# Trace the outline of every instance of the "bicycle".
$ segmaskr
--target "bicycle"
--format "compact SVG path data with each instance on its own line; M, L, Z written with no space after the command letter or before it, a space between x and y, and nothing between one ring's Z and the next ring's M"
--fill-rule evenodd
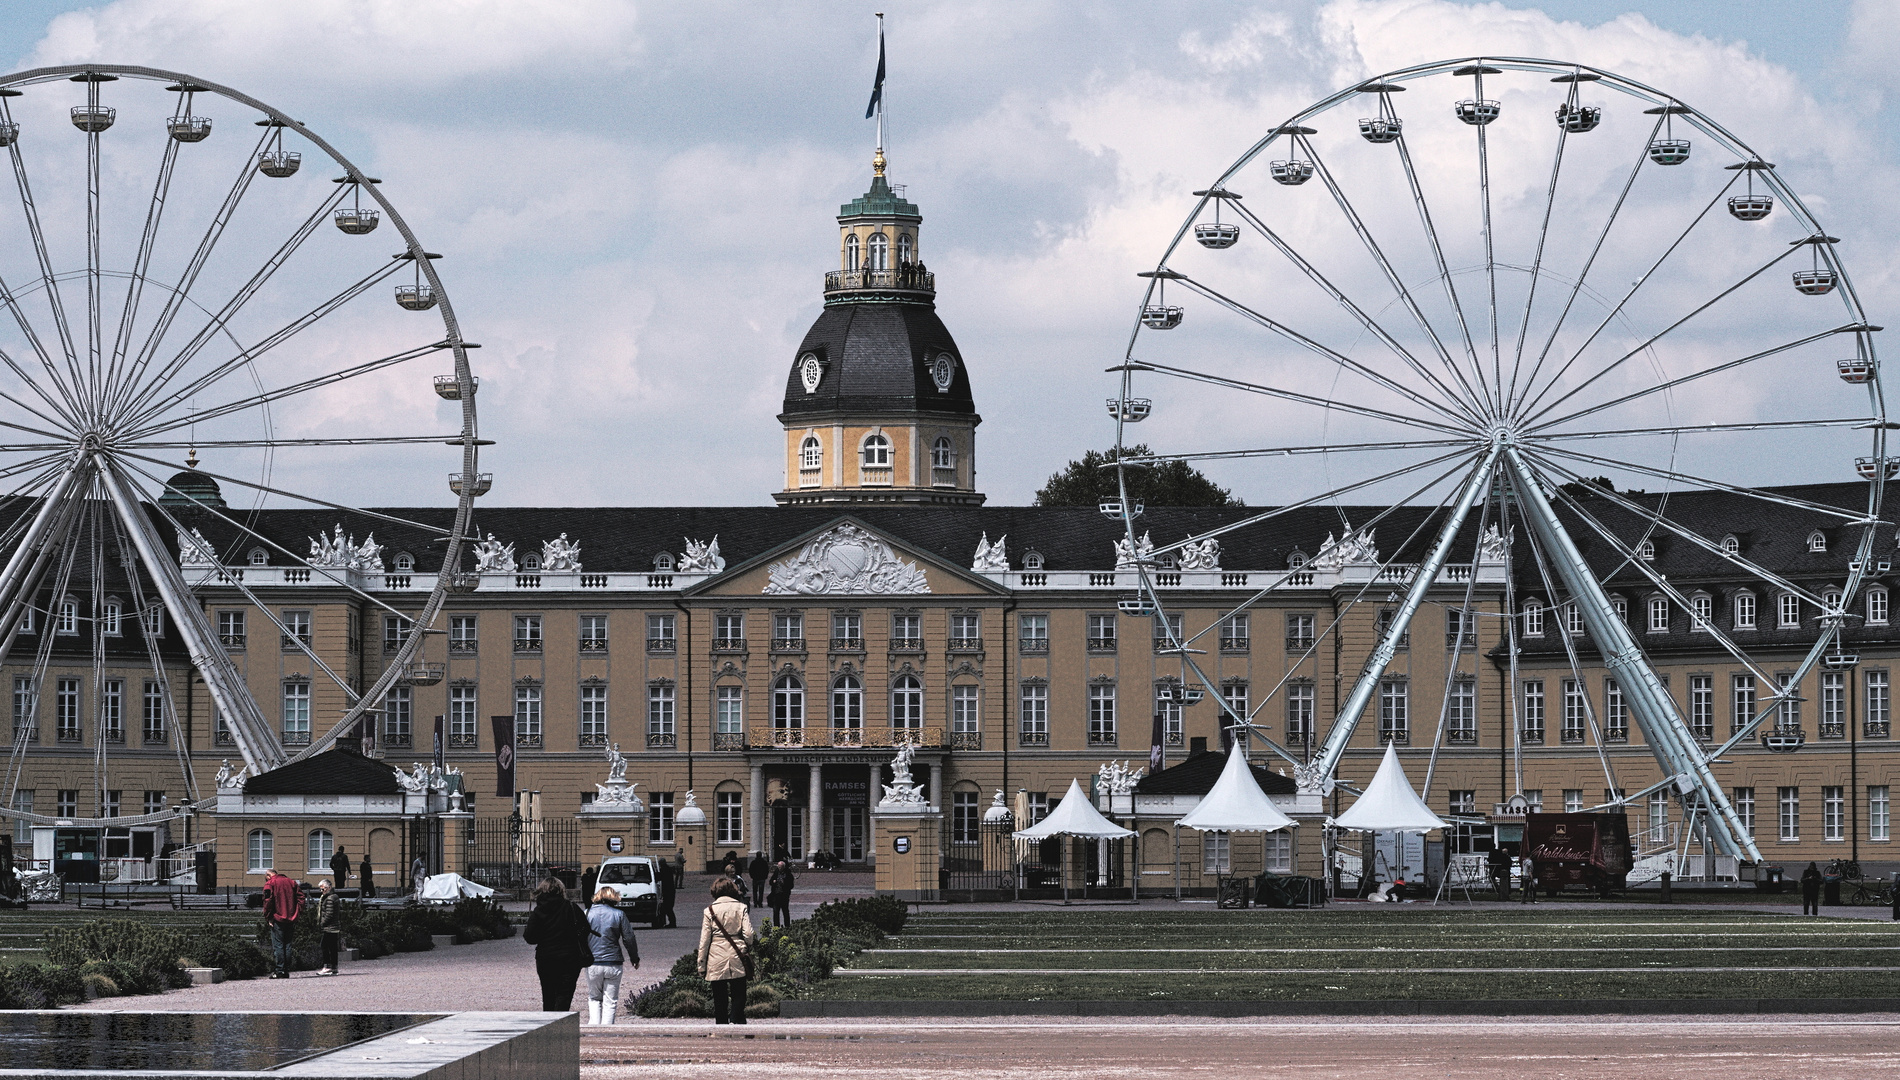
M1893 896L1890 882L1884 879L1857 879L1851 882L1851 890L1844 898L1848 904L1868 906L1884 906L1893 904Z

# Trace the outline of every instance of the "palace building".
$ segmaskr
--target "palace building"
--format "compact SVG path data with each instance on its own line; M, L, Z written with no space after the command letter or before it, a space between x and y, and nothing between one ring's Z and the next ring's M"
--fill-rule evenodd
M977 484L977 382L1003 379L999 358L966 358L934 309L936 278L924 268L920 208L888 181L881 155L867 192L840 209L838 268L824 273L824 308L789 361L782 411L786 478L771 507L479 508L476 562L431 626L411 622L442 567L430 535L331 510L261 510L254 528L311 559L294 561L194 507L222 504L217 484L196 472L174 479L167 507L204 539L180 543L181 563L218 635L288 750L311 745L348 709L343 684L369 686L411 632L427 634L412 675L384 701L368 739L240 785L213 780L237 747L168 627L106 579L74 578L12 648L17 809L76 818L134 816L217 796L180 843L215 838L221 884L254 885L267 865L320 877L336 843L396 881L413 853L467 867L485 827L519 809L542 821L588 819L616 748L639 797L638 833L614 832L615 849L684 854L695 868L756 850L877 864L876 808L905 747L949 871L986 867L985 818L1039 819L1076 779L1114 808L1102 775L1111 761L1144 768L1158 738L1166 772L1143 780L1117 816L1139 834L1118 865L1089 871L1153 889L1197 886L1227 868L1318 872L1322 822L1351 796L1298 791L1292 768L1320 743L1389 618L1426 511L1393 511L1374 532L1340 530L1384 508L1316 506L1232 532L1193 559L1150 568L1164 602L1159 615L1125 613L1137 577L1121 524L1092 508L989 507ZM1663 779L1581 622L1502 536L1482 545L1475 524L1462 548L1482 556L1443 568L1355 732L1338 778L1363 786L1391 743L1434 810L1480 823L1617 801ZM1715 768L1769 860L1887 859L1894 766L1890 669L1896 653L1886 587L1874 584L1847 635L1848 662L1814 669L1777 730L1805 733L1798 751L1743 742ZM1586 550L1700 741L1715 745L1752 716L1765 688L1706 631L1711 626L1790 669L1817 639L1816 615L1800 598L1749 591L1707 550L1654 537L1642 554L1692 602L1688 611L1657 594L1611 550ZM1711 492L1674 493L1673 514L1818 593L1846 577L1849 553L1812 512ZM1265 839L1186 833L1177 854L1172 823L1213 781L1236 716L1252 720L1247 752L1268 792L1302 827ZM1257 510L1147 507L1138 525L1159 546L1256 514ZM389 767L429 761L439 731L445 762L463 775L457 809L421 801ZM1631 825L1662 844L1681 813L1666 789L1630 804ZM109 617L124 676L94 677L89 621ZM1865 502L1864 485L1802 487L1800 500L1847 508ZM512 732L516 799L497 798L497 730ZM1187 642L1213 690L1192 685L1173 639ZM469 822L427 834L416 818L466 813ZM450 510L402 509L396 517L447 526ZM125 838L124 856L150 855L154 841ZM575 861L604 855L584 830Z

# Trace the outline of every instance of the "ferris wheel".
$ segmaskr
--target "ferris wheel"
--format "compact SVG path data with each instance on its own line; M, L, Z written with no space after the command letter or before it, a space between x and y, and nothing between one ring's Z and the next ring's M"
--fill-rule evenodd
M318 654L309 624L293 625L255 590L272 584L311 584L427 629L452 587L470 587L455 571L475 498L492 483L477 467L476 380L454 312L429 253L376 180L292 115L235 90L180 73L140 67L85 65L29 70L0 78L0 141L11 166L0 195L0 658L13 662L15 719L4 794L8 808L33 750L57 742L93 745L93 783L102 789L122 747L142 741L174 751L189 799L202 795L177 716L180 664L202 679L228 739L254 774L328 747L363 721L398 683L440 681L440 672L415 661L424 636L410 632L367 687ZM237 591L264 633L319 684L315 699L342 703L329 716L304 713L298 731L265 716L231 655L244 638L212 623L191 589L204 583ZM300 542L261 530L257 509L315 509L309 520L391 528L438 546L440 571L403 573L400 611L390 603L380 550L370 536ZM353 506L337 489L370 476L387 490L447 470L456 512L426 522Z
M1664 790L1703 823L1724 854L1760 857L1710 764L1746 739L1783 752L1800 746L1799 687L1811 671L1851 664L1841 645L1863 583L1886 567L1872 560L1885 483L1896 476L1873 333L1832 237L1780 169L1699 109L1665 92L1590 65L1525 58L1464 58L1391 71L1327 97L1270 130L1208 185L1153 267L1109 411L1116 422L1119 495L1101 509L1124 524L1141 587L1123 611L1164 614L1170 592L1156 585L1171 556L1207 557L1207 543L1323 507L1341 532L1331 554L1369 565L1355 598L1383 604L1376 645L1329 725L1323 719L1305 747L1264 744L1292 762L1304 789L1329 791L1345 748L1422 609L1447 608L1446 708L1461 665L1475 674L1476 567L1502 560L1503 633L1513 688L1533 591L1565 625L1555 663L1587 687L1580 647L1595 650L1665 778L1619 803ZM1150 550L1128 485L1134 467L1169 460L1247 462L1252 489L1270 493L1274 507ZM1761 694L1727 734L1677 705L1651 651L1683 637L1747 674ZM1695 556L1796 632L1773 638L1728 615L1656 566L1658 547ZM1747 517L1815 522L1839 558L1801 574L1723 529ZM1157 620L1197 697L1217 695L1197 640ZM1311 572L1300 555L1232 610L1241 613ZM1168 452L1129 457L1133 424L1145 422ZM1580 704L1615 793L1599 712L1586 694ZM1228 721L1262 730L1271 692ZM1518 733L1528 706L1513 689L1505 710ZM1729 501L1722 515L1709 514L1709 492ZM1443 745L1447 718L1441 710L1432 749ZM1193 421L1167 424L1174 406Z

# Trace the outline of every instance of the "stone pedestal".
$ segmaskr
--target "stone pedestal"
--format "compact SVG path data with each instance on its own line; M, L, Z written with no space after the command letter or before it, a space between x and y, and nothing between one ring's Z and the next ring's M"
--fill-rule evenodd
M873 850L875 854L875 888L878 893L909 901L936 901L941 899L941 835L942 813L926 805L917 808L891 809L881 806L873 813Z
M636 812L622 807L602 810L585 809L577 816L580 826L580 857L584 866L598 865L602 859L617 855L647 855L648 828L647 815L644 808Z
M464 810L440 814L443 847L441 872L467 876L469 865L469 848L473 840L473 813Z

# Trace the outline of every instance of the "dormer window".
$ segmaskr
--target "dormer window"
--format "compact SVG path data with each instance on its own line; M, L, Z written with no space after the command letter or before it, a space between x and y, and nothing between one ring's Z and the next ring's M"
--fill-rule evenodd
M1755 629L1757 624L1757 607L1755 594L1747 592L1738 592L1733 599L1733 626L1737 629Z
M863 465L868 467L887 468L891 466L891 444L889 439L881 434L872 434L866 438L863 444Z
M1287 564L1289 569L1297 570L1303 568L1307 563L1310 557L1304 552L1297 549L1290 553L1287 560Z
M70 596L63 599L59 605L55 633L61 635L75 635L78 631L78 608L76 599Z
M808 435L802 442L800 450L800 469L806 471L821 470L823 455L821 442L816 435Z
M1041 571L1044 567L1044 558L1042 554L1034 549L1027 549L1023 557L1023 569L1031 571Z
M846 237L845 250L845 271L857 271L860 267L860 243L858 238L855 234L851 234Z
M1699 632L1706 632L1710 630L1710 625L1713 613L1713 598L1706 594L1699 594L1692 597L1690 604L1692 630Z
M1535 637L1543 637L1545 616L1544 607L1539 599L1529 599L1523 607L1523 631L1526 636Z
M1871 625L1885 625L1889 620L1889 594L1885 587L1876 585L1869 588L1866 594L1866 622Z
M1720 545L1722 551L1725 555L1732 556L1738 555L1740 547L1739 539L1735 536L1731 534L1726 536L1721 540Z
M261 567L268 564L268 554L262 547L250 549L247 558L249 565Z
M413 571L415 564L414 556L407 552L401 552L394 558L394 567L396 571L405 573Z
M889 239L882 233L875 233L869 238L868 247L868 262L867 269L877 271L889 269Z
M1811 553L1825 553L1827 549L1827 543L1825 535L1820 531L1816 530L1810 534L1807 540L1807 550Z
M530 572L539 571L541 568L541 559L539 555L530 553L521 560L521 566L522 570Z
M1639 542L1636 548L1636 553L1639 559L1647 562L1655 560L1656 549L1652 540L1645 538Z
M672 572L675 568L675 558L670 552L660 552L653 560L654 569L659 572Z

